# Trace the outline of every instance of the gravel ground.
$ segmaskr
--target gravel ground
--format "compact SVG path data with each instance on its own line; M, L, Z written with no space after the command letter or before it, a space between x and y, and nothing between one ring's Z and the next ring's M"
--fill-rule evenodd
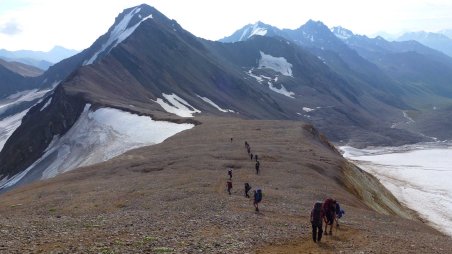
M452 240L417 220L409 220L398 217L376 213L341 183L343 158L305 130L300 122L280 121L249 121L233 119L204 118L199 120L204 123L191 130L180 133L159 145L137 149L104 163L72 171L52 179L21 187L0 196L0 253L330 253L450 253L452 249ZM313 203L330 196L336 198L347 212L340 226L331 236L325 236L321 244L314 244L310 238L309 212ZM244 182L249 182L253 188L261 187L264 195L259 214L255 212L251 200L243 196ZM250 160L244 145L245 140L249 142L252 153L258 154L261 164L261 175L255 175L254 162ZM227 167L233 167L233 195L228 195L226 189Z

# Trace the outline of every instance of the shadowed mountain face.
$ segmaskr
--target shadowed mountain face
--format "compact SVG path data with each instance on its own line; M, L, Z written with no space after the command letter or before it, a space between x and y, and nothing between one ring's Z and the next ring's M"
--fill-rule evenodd
M178 122L192 121L181 117L181 108L193 115L207 115L262 119L302 120L313 122L334 141L347 141L359 144L398 144L423 140L422 136L402 130L389 127L398 119L400 111L408 107L404 103L394 99L400 91L383 82L378 84L366 81L379 76L380 70L349 48L320 23L311 22L297 30L293 37L320 29L314 40L326 36L322 43L332 48L340 47L341 51L323 50L313 46L303 48L292 41L278 37L251 36L248 40L238 43L222 43L203 40L194 36L147 4L125 10L116 18L115 24L88 49L51 67L38 81L43 86L59 83L55 91L33 107L23 119L21 124L8 140L0 154L0 175L9 177L23 171L41 157L53 139L64 135L78 119L86 103L92 104L93 108L112 107L150 116L156 119ZM329 64L320 56L312 53L326 51L325 55L336 60L336 64ZM353 70L349 63L361 60L360 70ZM311 39L299 36L299 40L311 43ZM373 73L364 75L366 69L373 69Z
M25 77L34 77L42 75L44 71L36 67L18 62L10 62L0 59L0 64L8 69Z
M409 130L429 136L442 139L451 134L447 125L442 124L444 120L452 117L449 109L452 105L451 83L452 77L452 59L440 52L427 47L415 41L389 42L380 37L373 38L357 35L346 29L339 27L329 29L321 22L309 21L298 29L292 30L287 29L281 30L271 27L271 33L295 43L317 56L336 73L351 84L355 84L370 93L376 98L388 105L392 105L400 109L397 113L398 118L393 119L392 127ZM269 37L265 32L270 26L258 22L259 26L253 29L259 31ZM235 34L241 34L250 29L249 25L240 30ZM232 36L222 40L230 41L236 37ZM386 119L385 114L381 114L380 119ZM240 39L245 40L246 36Z

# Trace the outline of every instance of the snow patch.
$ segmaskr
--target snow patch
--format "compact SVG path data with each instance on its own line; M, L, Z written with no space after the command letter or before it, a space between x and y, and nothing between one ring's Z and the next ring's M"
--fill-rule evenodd
M308 107L303 107L302 109L304 110L302 111L309 112L316 110Z
M234 113L234 111L229 109L224 109L220 107L211 100L206 97L203 97L199 95L196 96L202 99L202 100L219 110L219 111L227 113L228 112Z
M287 90L284 86L282 83L280 88L275 87L272 81L277 82L278 80L278 76L277 76L274 78L269 77L264 75L256 76L258 75L253 74L253 70L255 69L251 68L247 73L249 76L255 78L258 82L262 84L266 80L269 87L269 89L273 91L281 94L291 98L294 98L295 93Z
M272 85L274 84L270 82L268 82L269 88L273 91L286 96L292 98L294 98L295 93L287 90L284 86L285 85L281 84L281 88L278 88Z
M193 117L194 112L195 113L200 113L202 112L192 106L187 102L183 99L173 93L171 94L167 94L163 93L162 96L171 104L169 104L162 99L161 98L157 98L155 102L159 104L163 109L169 113L172 113L177 115L181 117Z
M141 20L133 26L129 27L130 22L134 16L136 14L142 9L137 7L136 7L123 17L123 18L113 29L110 33L107 41L102 45L100 50L95 53L90 59L85 61L82 65L89 65L93 63L97 59L100 54L104 52L108 49L107 53L110 51L120 43L129 37L136 29L142 22L148 19L153 18L152 14L148 16L143 18L139 17Z
M260 51L261 57L259 61L259 65L258 68L268 68L280 73L281 73L282 75L294 77L292 75L292 64L287 61L284 57L276 57L269 55L265 54L264 52Z

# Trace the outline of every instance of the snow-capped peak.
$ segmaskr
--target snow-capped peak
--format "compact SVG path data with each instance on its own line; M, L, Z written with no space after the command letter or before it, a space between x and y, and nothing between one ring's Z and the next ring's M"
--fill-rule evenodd
M337 37L342 40L346 40L355 35L349 30L339 26L337 27L335 27L331 28L331 32Z
M268 31L264 24L261 22L256 22L255 24L251 24L246 27L243 31L242 35L240 37L239 41L242 41L247 39L255 35L265 36L266 35Z
M100 54L104 53L108 53L113 48L126 39L131 35L142 22L148 19L153 18L152 14L143 16L141 12L141 7L136 7L125 14L120 21L116 23L114 27L110 30L108 35L108 39L94 55L90 59L85 61L82 65L88 65L93 63L97 59Z

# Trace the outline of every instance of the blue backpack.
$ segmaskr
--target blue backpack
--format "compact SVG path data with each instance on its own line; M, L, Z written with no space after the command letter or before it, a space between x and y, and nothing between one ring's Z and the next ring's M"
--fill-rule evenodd
M255 200L257 203L261 202L262 198L262 193L261 189L257 189L256 192L255 196Z

